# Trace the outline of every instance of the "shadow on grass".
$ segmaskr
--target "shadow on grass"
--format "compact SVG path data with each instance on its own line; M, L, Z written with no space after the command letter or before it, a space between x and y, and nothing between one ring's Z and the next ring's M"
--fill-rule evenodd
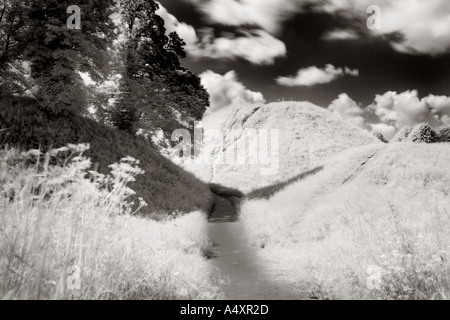
M260 199L268 199L278 192L290 185L294 183L304 179L310 176L314 175L323 170L323 166L320 166L301 174L287 181L276 184L259 189L253 191L247 194L247 199L251 200Z
M236 189L229 188L218 184L209 184L209 187L213 195L213 205L210 211L209 216L209 222L234 222L238 220L238 210L240 202L244 196L242 192Z

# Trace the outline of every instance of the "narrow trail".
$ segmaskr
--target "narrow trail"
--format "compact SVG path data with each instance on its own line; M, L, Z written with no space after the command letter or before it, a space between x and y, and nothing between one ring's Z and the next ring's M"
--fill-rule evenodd
M257 256L256 249L246 242L243 225L238 220L238 210L232 201L219 195L215 195L215 204L209 219L209 235L210 239L215 245L214 251L215 257L213 260L214 265L220 270L220 275L226 281L222 286L222 290L227 300L296 300L303 298L300 295L295 293L288 284L280 283L271 279L261 262Z

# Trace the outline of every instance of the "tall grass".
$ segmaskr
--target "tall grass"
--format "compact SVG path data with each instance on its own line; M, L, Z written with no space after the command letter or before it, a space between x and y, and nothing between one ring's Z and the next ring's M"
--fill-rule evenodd
M85 145L70 145L42 154L37 150L21 153L14 150L2 150L0 156L0 296L4 299L201 299L218 297L218 292L214 284L215 276L203 254L208 248L206 217L201 211L159 222L148 219L135 217L135 213L146 205L141 198L139 206L133 206L128 199L135 192L127 187L142 171L137 160L128 157L110 166L111 174L103 175L87 169L91 166L90 160L82 154L89 147ZM80 288L73 286L79 276Z

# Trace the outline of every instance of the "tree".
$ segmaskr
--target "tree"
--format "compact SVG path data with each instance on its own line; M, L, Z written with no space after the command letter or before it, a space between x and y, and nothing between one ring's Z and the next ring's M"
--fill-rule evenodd
M443 142L450 142L450 126L444 126L439 128L440 137L441 137L440 141Z
M24 48L25 44L23 35L27 27L27 20L24 14L29 6L28 1L18 0L0 0L0 86L3 94L22 94L30 87L26 79L27 73L21 61L17 61Z
M405 126L397 132L397 133L391 141L392 142L403 142L407 141L408 137L410 134L413 128L408 126Z
M68 30L67 25L67 20L69 16L66 11L73 2L54 0L3 0L3 8L8 14L0 19L11 22L5 23L1 20L2 39L7 40L1 55L0 71L8 77L12 76L4 71L9 69L11 64L18 61L27 63L30 67L31 86L35 86L35 96L38 100L40 107L56 115L75 113L83 113L87 105L87 100L79 72L89 72L94 79L101 78L103 69L108 60L106 56L106 50L110 42L113 25L110 17L113 0L78 0L77 5L81 8L82 16L82 30Z
M186 57L185 43L174 31L167 36L163 19L156 14L159 5L152 0L120 0L124 31L127 41L122 50L123 62L124 66L122 95L115 109L124 111L130 109L127 113L133 113L133 108L138 107L140 116L135 126L152 133L161 128L165 132L166 136L170 136L173 130L183 127L183 123L201 119L209 103L209 96L201 84L199 77L181 66L180 59Z
M422 123L415 126L409 135L408 138L409 141L417 143L434 143L438 142L439 138L439 136L435 129L430 126L430 125L426 123Z

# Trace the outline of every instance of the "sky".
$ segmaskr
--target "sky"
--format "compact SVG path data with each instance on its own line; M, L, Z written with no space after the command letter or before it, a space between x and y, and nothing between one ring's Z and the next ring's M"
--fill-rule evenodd
M211 111L239 102L274 102L282 100L308 101L333 111L354 124L366 129L379 131L390 138L403 126L424 122L437 126L450 123L450 0L215 0L160 0L161 7L158 13L165 19L167 31L175 31L185 40L188 57L181 62L185 67L201 76L202 82L211 95Z

